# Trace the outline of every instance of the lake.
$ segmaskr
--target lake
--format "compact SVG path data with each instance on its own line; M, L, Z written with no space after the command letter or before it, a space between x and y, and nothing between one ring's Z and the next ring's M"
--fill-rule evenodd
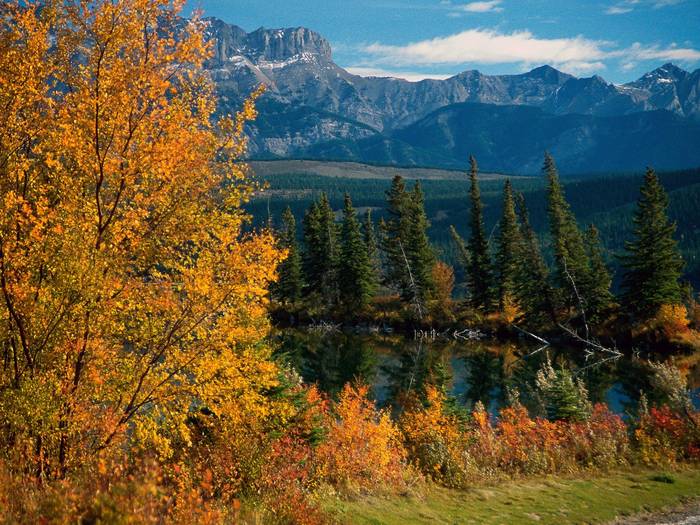
M535 399L535 376L548 358L555 367L566 367L585 384L592 402L606 402L614 412L625 415L635 412L640 394L643 390L651 403L661 399L652 387L646 359L650 356L624 356L616 358L602 352L587 356L580 348L563 348L551 347L540 349L542 345L528 339L507 342L490 339L464 341L451 339L419 340L398 334L361 334L337 331L330 333L296 329L278 330L273 336L277 355L295 367L306 383L316 383L320 389L332 396L336 396L346 382L360 380L372 386L371 392L379 407L396 407L398 393L422 388L425 383L441 384L463 407L470 408L479 400L495 415L504 403L509 389L517 389L526 405ZM700 355L678 356L673 361L687 376L695 405L700 409Z

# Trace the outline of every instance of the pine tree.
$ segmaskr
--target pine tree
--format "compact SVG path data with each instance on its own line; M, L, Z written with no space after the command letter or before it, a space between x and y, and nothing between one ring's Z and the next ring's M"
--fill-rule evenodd
M523 310L527 321L531 324L542 324L546 317L556 324L556 314L554 294L549 282L549 270L542 255L538 239L530 223L529 216L524 197L522 193L518 193L516 198L517 208L521 231L521 246L517 277L517 284L515 288L518 303Z
M329 307L337 303L338 297L337 272L338 249L337 244L337 227L334 214L327 197L323 192L318 201L314 202L308 210L304 218L304 240L305 248L303 260L309 295L315 294L323 305Z
M385 284L398 291L404 300L410 300L413 295L409 273L407 269L405 254L406 250L404 245L409 236L410 197L406 190L403 177L397 176L392 181L391 187L386 193L388 219L380 223L380 229L382 237L382 246L386 259L386 267Z
M684 264L673 237L676 227L667 216L668 197L656 174L652 169L648 169L640 193L637 209L634 216L634 240L626 243L626 253L622 258L622 263L625 270L623 281L623 300L626 307L633 315L644 318L653 316L662 304L680 304L682 300L681 286L679 282Z
M408 257L411 265L411 269L417 288L417 298L425 305L432 295L434 289L433 274L433 267L437 261L433 249L430 244L427 232L429 225L424 206L424 197L420 183L416 182L411 197L411 201L409 221L409 235L406 245Z
M401 295L402 299L413 304L421 316L433 288L432 279L432 267L436 260L427 235L429 224L425 213L423 195L420 185L416 184L412 192L407 192L402 178L398 176L393 179L391 188L387 193L387 210L390 218L382 226L382 243L387 262L386 284L396 289Z
M340 295L340 300L347 312L355 312L363 310L369 303L374 293L376 277L370 260L357 216L349 195L346 192L344 200L343 220L341 232L341 242L340 257L338 263L338 280Z
M296 222L290 207L287 207L282 216L283 225L280 234L280 246L288 252L287 258L278 266L278 280L274 287L274 294L278 300L286 304L293 304L300 301L303 289L302 266L301 257L297 240Z
M497 242L498 247L496 259L497 263L499 300L499 306L502 312L507 308L513 308L516 297L515 289L518 281L518 269L521 258L522 239L515 208L515 204L510 180L506 180L503 192L503 208L502 215L499 225L499 232Z
M589 260L591 273L590 277L588 301L590 314L590 319L594 322L601 320L601 315L614 304L614 297L611 291L612 277L608 268L605 263L598 230L592 223L586 231L585 238L586 252Z
M378 243L370 209L367 209L364 216L363 227L363 231L364 241L368 256L374 270L375 278L378 278L381 268L381 264L378 247Z
M563 367L554 370L548 358L543 367L537 372L535 383L547 416L551 420L583 421L589 418L592 407L588 397L588 392L580 379L575 379L570 370Z
M564 306L581 308L579 302L583 301L583 305L588 313L593 295L591 271L585 248L582 234L571 211L560 182L557 169L553 159L547 152L544 162L543 170L548 182L547 194L548 198L548 213L556 267L556 282L561 292Z
M470 223L471 229L471 237L469 241L470 262L468 277L472 305L476 308L487 310L492 307L492 276L491 259L489 251L488 240L486 236L483 218L483 210L477 176L478 168L475 158L470 155L470 183L471 217Z

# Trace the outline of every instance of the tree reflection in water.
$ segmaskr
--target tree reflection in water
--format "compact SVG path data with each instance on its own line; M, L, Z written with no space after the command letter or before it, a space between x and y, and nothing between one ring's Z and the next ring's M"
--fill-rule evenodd
M507 402L508 392L518 391L522 403L536 416L543 411L535 386L535 377L547 358L554 366L568 369L585 383L591 402L607 402L613 410L622 414L635 414L642 390L651 403L665 401L651 386L649 369L642 360L632 357L611 359L607 356L587 356L579 349L549 347L536 353L537 347L522 342L470 341L439 340L435 341L415 340L398 335L359 334L339 332L321 334L298 330L283 330L273 336L278 358L293 366L307 383L313 383L334 398L346 382L359 381L372 385L372 393L379 406L388 406L397 412L408 394L424 398L426 385L431 384L445 391L451 403L470 410L478 401L494 413ZM692 362L682 365L690 378L700 377L700 367ZM697 389L698 385L691 382L691 387Z

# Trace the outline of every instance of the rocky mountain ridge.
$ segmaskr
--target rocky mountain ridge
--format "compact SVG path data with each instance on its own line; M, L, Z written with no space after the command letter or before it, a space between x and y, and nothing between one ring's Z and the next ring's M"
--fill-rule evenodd
M206 37L213 42L214 56L206 65L216 83L223 111L234 111L247 94L260 84L267 85L267 92L260 104L260 118L250 129L252 155L261 158L284 158L318 154L332 144L365 140L378 144L384 143L401 130L415 124L435 111L460 103L534 107L552 115L587 115L595 117L613 117L662 110L692 122L700 122L700 70L688 72L672 64L665 64L635 81L622 85L610 84L601 77L578 78L545 65L519 75L486 75L474 70L464 72L447 79L412 82L397 78L365 77L354 75L334 63L330 43L318 33L306 28L267 29L261 28L249 33L237 26L210 17ZM413 145L423 151L415 162L430 162L430 148ZM445 163L436 156L435 164Z

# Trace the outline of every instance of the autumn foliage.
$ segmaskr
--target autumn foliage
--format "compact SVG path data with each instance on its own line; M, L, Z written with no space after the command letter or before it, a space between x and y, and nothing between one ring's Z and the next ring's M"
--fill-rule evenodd
M523 406L518 404L502 410L497 418L492 418L481 405L476 408L468 422L463 422L447 410L444 396L432 388L428 390L427 406L418 405L404 413L400 421L409 457L424 474L447 486L461 487L486 479L497 479L503 476L526 475L550 473L569 473L591 468L606 469L627 464L629 447L627 427L619 416L610 413L605 405L596 405L587 421L552 420L531 417Z
M321 476L332 483L352 489L376 489L382 486L396 486L402 483L405 452L397 429L387 411L377 411L373 403L367 396L368 388L362 385L354 386L346 384L335 407L327 438L318 451L318 459Z
M700 460L700 419L697 414L674 411L668 404L660 407L653 407L642 411L638 425L634 432L638 455L641 462L650 465L664 465L673 464L687 460L696 461Z
M295 371L274 361L269 343L268 290L284 255L269 231L251 231L242 206L253 191L244 162L246 122L255 117L255 92L235 117L216 117L212 85L201 66L210 53L201 21L178 18L183 0L53 1L9 0L0 5L0 299L0 519L15 523L236 523L320 523L326 519L318 498L325 488L356 492L403 490L421 474L447 486L463 486L478 478L609 468L632 459L626 424L599 404L582 419L533 419L520 404L506 409L496 418L479 408L469 417L450 411L444 394L429 386L426 400L413 399L396 423L387 410L377 410L366 385L346 385L336 402L302 383ZM632 439L645 462L660 462L658 450L679 460L698 460L697 418L656 407L642 417ZM451 268L439 263L434 268L437 311L448 310L454 278ZM680 313L671 311L664 325L681 331Z

